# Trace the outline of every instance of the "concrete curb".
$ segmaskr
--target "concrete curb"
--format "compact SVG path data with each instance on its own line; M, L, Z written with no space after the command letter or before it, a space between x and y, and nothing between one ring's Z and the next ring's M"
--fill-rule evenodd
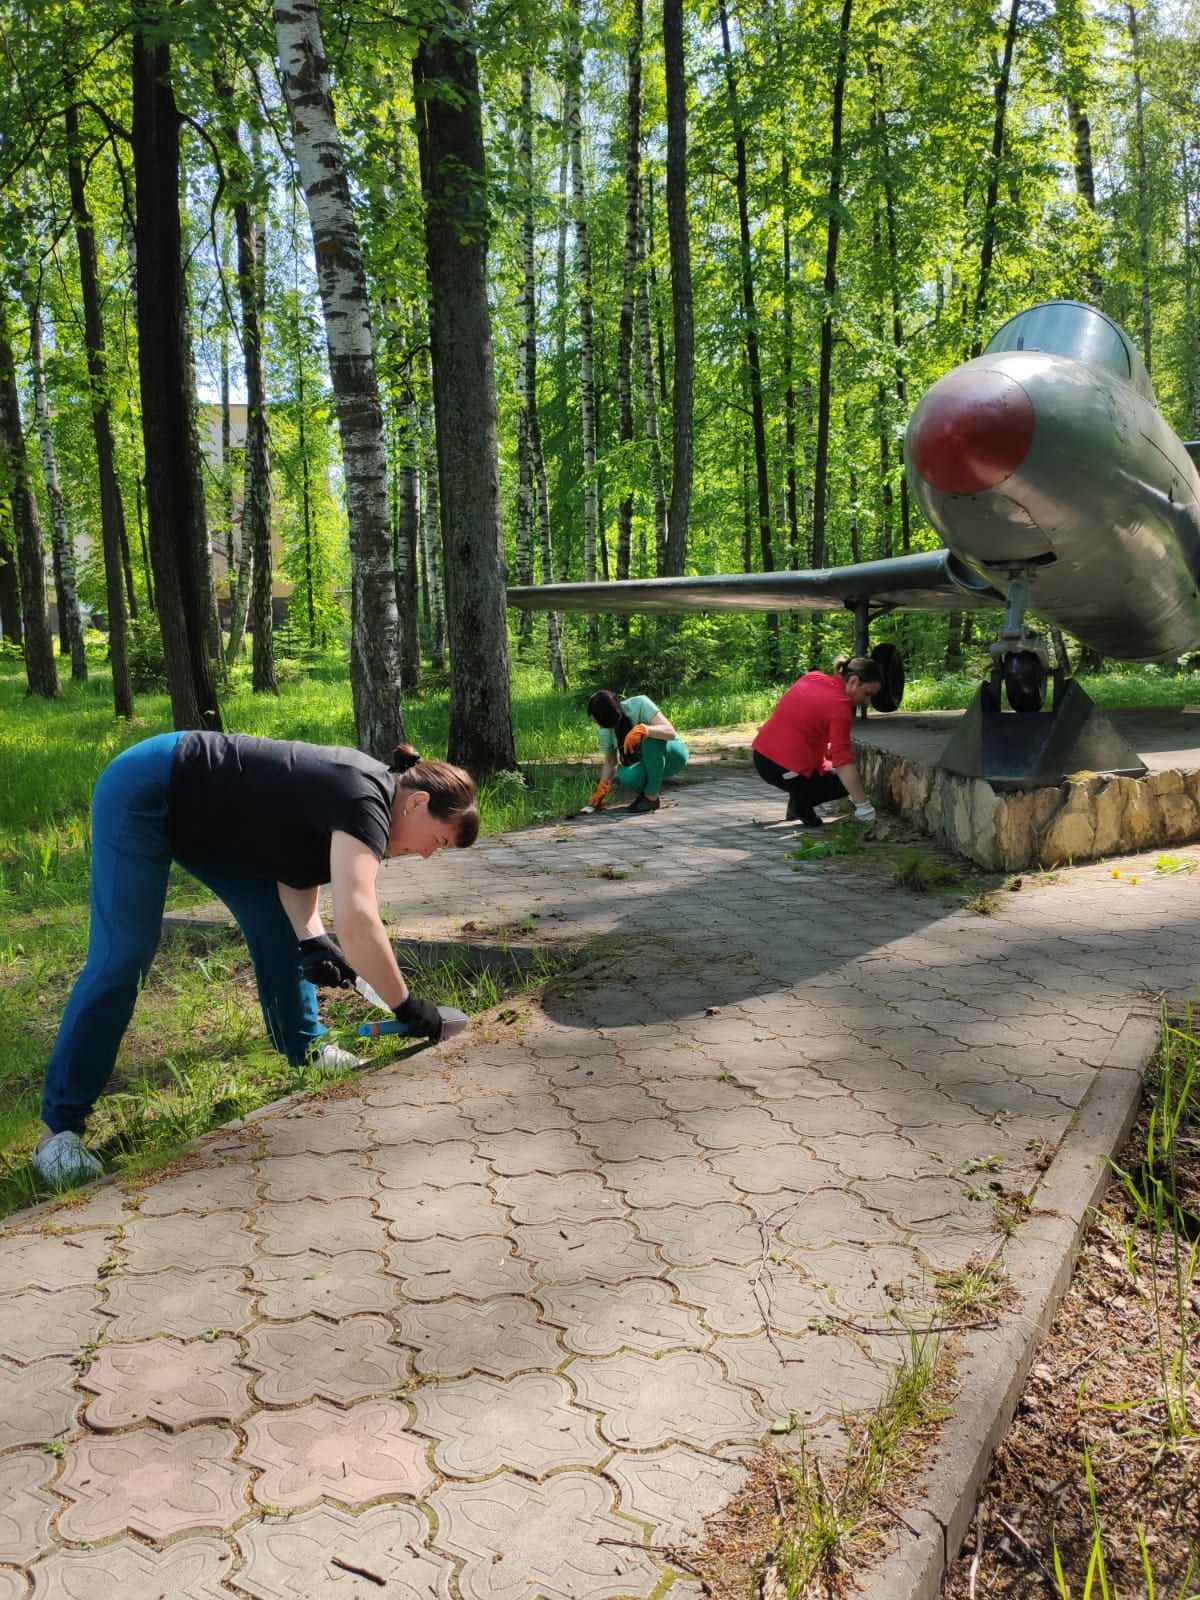
M921 1506L904 1510L916 1538L905 1532L876 1566L856 1578L857 1592L867 1600L936 1600L944 1576L962 1543L995 1448L1009 1427L1034 1355L1071 1280L1076 1249L1091 1209L1100 1199L1111 1176L1105 1160L1120 1148L1137 1118L1143 1070L1158 1047L1158 1016L1132 1010L1110 1049L1037 1191L1033 1211L998 1257L1019 1299L997 1329L966 1336L966 1352L955 1373L957 1396L921 1482Z

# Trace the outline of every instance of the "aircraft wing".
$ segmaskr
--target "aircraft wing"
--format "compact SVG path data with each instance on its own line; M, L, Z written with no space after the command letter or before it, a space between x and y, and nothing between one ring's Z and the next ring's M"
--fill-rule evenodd
M926 609L946 612L1003 608L1006 600L985 578L944 549L826 569L586 583L572 583L509 587L508 603L517 609L617 613L704 611L815 611L851 609L866 602L875 613L900 609Z

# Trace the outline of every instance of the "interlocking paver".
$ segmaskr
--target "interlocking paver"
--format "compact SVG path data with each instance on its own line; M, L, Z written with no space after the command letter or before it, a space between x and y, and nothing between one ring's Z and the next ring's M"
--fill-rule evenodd
M74 1354L106 1325L99 1309L102 1296L98 1289L77 1287L53 1291L32 1290L22 1293L12 1293L0 1298L0 1354L23 1364L46 1356Z
M699 1151L695 1141L670 1123L660 1106L653 1119L645 1118L635 1121L613 1120L584 1124L579 1128L580 1137L601 1161L617 1163L646 1158L660 1161L674 1158L693 1159Z
M570 1387L561 1376L531 1372L500 1383L484 1376L417 1389L411 1397L416 1414L415 1429L435 1439L434 1460L439 1469L450 1477L481 1477L509 1467L535 1477L569 1466L595 1466L610 1452L597 1433L595 1417L573 1406Z
M718 1202L706 1207L694 1208L681 1206L641 1210L637 1216L637 1228L643 1237L658 1245L663 1259L675 1265L704 1264L713 1262L744 1263L758 1258L764 1249L762 1231L754 1213L743 1206Z
M395 1148L413 1143L437 1146L471 1139L474 1132L472 1125L456 1105L437 1104L426 1106L400 1104L390 1107L372 1107L364 1121L379 1160L386 1163ZM363 1144L363 1135L359 1134L359 1144Z
M426 1462L422 1443L407 1431L407 1410L390 1401L367 1401L343 1413L320 1401L287 1412L254 1414L245 1425L247 1443L240 1459L263 1470L252 1490L256 1501L283 1508L299 1507L324 1497L347 1504L360 1504L385 1495L418 1496L434 1481Z
M660 1452L643 1456L619 1455L608 1465L605 1472L617 1482L621 1492L621 1511L650 1523L652 1540L666 1544L683 1544L701 1538L705 1521L730 1501L746 1481L745 1469L739 1462L702 1454L675 1444Z
M557 1367L565 1357L553 1329L540 1323L533 1303L514 1296L503 1296L479 1302L455 1298L432 1304L402 1306L393 1314L398 1336L415 1351L414 1366L423 1376L455 1377L478 1371L505 1378L523 1370Z
M248 1379L233 1367L241 1352L237 1343L229 1339L184 1343L171 1338L160 1338L135 1344L102 1346L80 1379L80 1386L98 1395L88 1406L84 1417L89 1426L104 1431L120 1430L147 1418L173 1430L198 1421L234 1420L249 1409Z
M249 1331L244 1365L260 1374L252 1386L259 1401L273 1405L292 1405L319 1397L344 1405L369 1396L381 1396L403 1387L409 1375L409 1354L391 1341L393 1330L389 1320L376 1316L349 1317L334 1325L313 1316L289 1323L262 1323Z
M416 1143L375 1151L372 1159L381 1184L384 1189L404 1190L427 1186L445 1188L461 1185L484 1185L490 1176L487 1165L475 1152L473 1145L465 1141L455 1141L436 1148Z
M31 1593L29 1585L26 1579L22 1574L7 1568L0 1568L0 1600L26 1600Z
M256 1164L267 1199L284 1202L308 1199L334 1201L352 1197L369 1197L375 1188L374 1175L363 1165L342 1155L337 1160L329 1160L318 1154L304 1153L293 1155L266 1156Z
M614 1285L583 1283L538 1290L538 1297L548 1320L563 1329L563 1340L569 1349L581 1355L603 1356L627 1347L649 1353L676 1347L701 1345L707 1341L694 1310L674 1302L668 1285L654 1280L640 1279Z
M658 1569L647 1555L629 1548L630 1524L612 1516L614 1492L600 1477L565 1471L535 1485L506 1473L475 1485L443 1485L428 1498L438 1520L436 1547L462 1559L458 1582L464 1600L525 1600L532 1593L547 1600L606 1600L610 1597L647 1597L659 1583Z
M101 1265L111 1253L111 1245L100 1230L92 1230L66 1236L40 1235L16 1233L0 1238L0 1298L32 1287L54 1290L77 1285L95 1285Z
M678 1114L677 1120L705 1150L720 1152L773 1145L791 1138L793 1130L771 1110L753 1105L730 1108L685 1111Z
M258 1183L245 1157L169 1174L143 1192L139 1213L144 1216L159 1216L178 1211L207 1212L253 1206L257 1197Z
M736 1202L741 1197L729 1179L715 1173L698 1161L678 1158L666 1161L642 1159L610 1165L606 1174L608 1182L622 1191L630 1207L658 1207L676 1204L698 1206L722 1202Z
M51 1520L59 1502L44 1486L53 1478L56 1468L52 1458L43 1453L20 1452L0 1459L0 1563L26 1564L48 1546Z
M107 1337L130 1341L166 1332L187 1339L215 1330L237 1333L251 1321L254 1309L241 1271L229 1267L193 1271L181 1266L142 1276L120 1276L107 1280L107 1299L104 1309L112 1318Z
M553 1173L575 1170L593 1170L597 1164L593 1155L570 1131L557 1129L529 1135L520 1132L500 1135L480 1135L477 1142L480 1153L499 1175L514 1176L538 1172Z
M158 1600L186 1596L190 1600L228 1600L229 1592L221 1583L229 1575L232 1562L230 1548L214 1538L193 1536L180 1540L161 1552L130 1541L98 1549L57 1551L34 1569L34 1600L95 1600L99 1596L120 1596L122 1600Z
M460 1242L437 1239L395 1243L388 1252L388 1270L403 1279L403 1293L409 1299L427 1301L458 1295L479 1299L506 1293L521 1293L533 1286L533 1278L529 1266L515 1257L509 1239L497 1236L473 1236Z
M380 1215L387 1219L387 1233L392 1239L407 1240L429 1239L439 1235L453 1240L480 1234L506 1233L509 1227L508 1215L495 1201L490 1191L480 1184L464 1184L438 1190L425 1184L418 1188L398 1190L381 1190L377 1201Z
M497 1199L509 1208L514 1224L534 1224L555 1221L574 1221L605 1220L621 1213L624 1209L622 1197L613 1190L606 1187L600 1175L584 1172L571 1172L554 1176L538 1173L497 1180L494 1186Z
M754 1195L805 1192L838 1179L836 1168L815 1156L797 1140L758 1147L716 1152L710 1155L709 1162L715 1171L726 1176L744 1194Z
M623 1354L600 1361L578 1361L569 1369L581 1403L599 1410L601 1433L614 1444L647 1451L673 1440L707 1449L764 1433L764 1428L747 1395L726 1383L723 1370L710 1356L694 1351L672 1351L656 1359L639 1354Z
M358 1151L364 1146L364 1135L357 1116L353 1111L337 1110L315 1103L296 1110L262 1125L261 1132L267 1151L274 1157L292 1154L315 1153L321 1154Z
M354 1516L332 1506L320 1505L279 1522L266 1517L239 1530L237 1540L246 1562L232 1580L237 1588L261 1600L316 1600L317 1596L340 1600L357 1600L377 1590L396 1600L448 1600L452 1563L424 1546L428 1528L420 1514L404 1504L388 1504Z
M228 1528L245 1514L245 1491L250 1475L245 1465L231 1460L238 1441L232 1432L203 1425L171 1436L144 1429L109 1439L86 1437L73 1443L66 1454L64 1471L54 1488L70 1501L58 1520L62 1536L77 1543L99 1540L128 1529L159 1541L188 1530Z
M291 1255L310 1250L331 1254L347 1250L364 1249L381 1251L387 1247L386 1225L375 1215L369 1200L350 1198L336 1201L306 1199L289 1202L262 1204L257 1208L253 1228L263 1236L263 1250L274 1255Z
M864 1410L878 1403L887 1388L889 1368L872 1360L849 1338L841 1335L813 1333L799 1337L755 1335L745 1339L722 1338L713 1349L734 1380L756 1391L769 1415L786 1420L794 1410L802 1421L832 1412Z
M632 1224L623 1220L577 1223L565 1221L549 1225L527 1226L520 1231L517 1244L521 1255L530 1262L541 1284L569 1283L589 1279L607 1282L618 1282L634 1276L658 1276L666 1269L651 1245L639 1238Z
M197 1270L219 1266L243 1266L251 1260L255 1247L255 1240L241 1225L242 1218L236 1213L222 1213L214 1218L187 1213L141 1218L130 1222L120 1248L125 1252L127 1269L132 1272L150 1273L174 1266Z
M309 1252L287 1257L264 1257L253 1263L253 1289L260 1294L259 1309L263 1315L279 1320L298 1318L314 1311L335 1319L361 1312L386 1311L392 1303L393 1288L383 1271L383 1256L360 1250L329 1256Z
M565 1128L571 1126L571 1112L547 1099L544 1088L539 1092L531 1092L525 1095L508 1097L492 1095L480 1099L460 1101L460 1110L477 1133L499 1134L515 1132L532 1133Z
M0 1451L18 1445L47 1444L75 1428L76 1412L83 1398L74 1388L75 1370L69 1362L54 1358L35 1362L20 1369L0 1358Z
M809 1193L797 1204L782 1207L778 1221L779 1233L787 1243L812 1248L844 1241L854 1244L865 1244L877 1241L899 1241L899 1228L873 1203L880 1185L872 1184L869 1196L861 1197L842 1188L823 1187Z

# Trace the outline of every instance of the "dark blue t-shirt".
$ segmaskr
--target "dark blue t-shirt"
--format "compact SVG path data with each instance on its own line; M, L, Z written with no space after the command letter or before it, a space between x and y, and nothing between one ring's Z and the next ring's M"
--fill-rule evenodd
M185 862L241 867L301 889L324 884L330 880L330 847L332 833L340 830L360 840L382 860L388 841L396 776L382 762L351 748L272 740L246 735L195 731L184 734L176 748L169 787L170 835L173 851Z

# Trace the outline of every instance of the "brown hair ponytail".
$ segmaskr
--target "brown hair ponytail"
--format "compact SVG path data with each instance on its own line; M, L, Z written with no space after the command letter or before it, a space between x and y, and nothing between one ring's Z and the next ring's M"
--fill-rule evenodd
M476 792L473 780L463 769L444 762L424 760L412 746L400 745L395 748L388 769L396 775L397 787L413 791L425 791L429 796L429 812L439 820L452 823L455 828L455 845L461 849L472 845L478 836L480 822L476 804Z

